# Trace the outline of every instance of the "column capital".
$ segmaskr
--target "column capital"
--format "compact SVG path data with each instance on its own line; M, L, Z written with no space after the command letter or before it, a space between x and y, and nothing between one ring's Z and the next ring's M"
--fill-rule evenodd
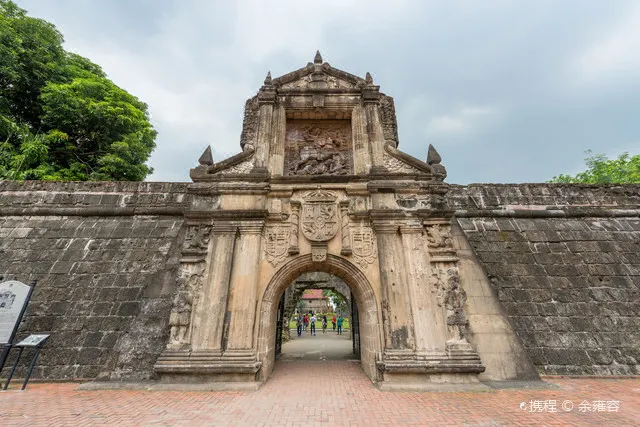
M397 223L385 221L379 221L373 220L372 224L374 231L379 234L394 234L398 232L400 225Z
M238 229L237 223L233 222L218 222L214 223L213 228L214 234L235 234L237 231L237 227Z
M239 230L241 234L258 234L262 232L264 225L264 221L252 221L250 222L241 222L238 226Z
M418 223L410 223L406 224L401 224L400 226L400 230L401 234L419 234L423 232L423 228L422 224Z

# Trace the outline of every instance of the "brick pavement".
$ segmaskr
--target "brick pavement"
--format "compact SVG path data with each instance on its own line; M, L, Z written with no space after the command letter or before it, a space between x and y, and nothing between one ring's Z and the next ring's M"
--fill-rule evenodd
M547 379L561 388L540 390L499 390L487 392L425 393L388 393L378 391L363 374L358 363L346 361L288 361L277 363L272 377L258 392L77 391L77 384L30 384L26 392L12 391L0 393L0 426L66 426L71 425L94 426L199 426L367 426L390 425L425 426L448 425L490 426L513 425L522 426L545 425L605 425L626 426L637 425L640 418L640 379ZM591 403L595 400L618 400L620 404L618 412L580 412L578 408L582 400ZM557 399L557 413L529 413L529 401L541 401ZM565 400L573 401L574 409L567 413L559 405ZM520 409L520 403L525 401L525 409Z

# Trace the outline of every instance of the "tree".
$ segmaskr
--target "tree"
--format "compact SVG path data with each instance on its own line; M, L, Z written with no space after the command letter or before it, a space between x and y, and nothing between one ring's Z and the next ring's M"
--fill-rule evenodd
M576 183L597 184L612 183L610 184L629 183L640 183L640 155L631 156L626 152L622 154L616 159L610 160L603 154L599 154L593 155L590 150L585 152L587 156L585 160L587 170L574 176L562 174L547 182L558 183Z
M9 0L0 0L0 110L0 179L85 180L120 180L141 181L153 171L145 163L155 147L156 132L150 123L147 105L111 82L99 66L79 55L65 51L62 46L63 37L51 23L27 16L25 11Z
M348 311L349 310L347 302L343 295L330 289L324 289L322 294L330 299L331 303L335 308L336 312L343 311Z

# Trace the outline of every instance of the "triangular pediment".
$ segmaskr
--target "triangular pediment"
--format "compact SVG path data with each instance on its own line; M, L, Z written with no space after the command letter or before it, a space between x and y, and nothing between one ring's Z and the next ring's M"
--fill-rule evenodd
M307 66L274 79L273 83L279 91L295 90L322 89L332 89L355 90L360 89L367 84L366 80L352 74L333 67L329 63L317 64L309 63Z

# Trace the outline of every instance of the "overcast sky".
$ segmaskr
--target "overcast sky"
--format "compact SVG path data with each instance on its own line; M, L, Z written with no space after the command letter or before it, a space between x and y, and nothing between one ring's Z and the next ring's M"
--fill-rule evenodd
M319 48L326 63L363 77L368 70L383 92L395 98L401 150L424 160L429 142L440 152L451 183L494 182L541 182L561 173L581 172L585 149L613 157L624 151L640 154L640 0L427 1L423 0L226 1L196 0L17 0L30 14L53 22L65 36L65 47L98 63L116 84L148 103L153 123L159 133L150 163L155 170L148 181L189 181L188 173L208 144L212 146L216 162L240 151L239 142L245 100L257 92L268 70L275 77L307 65Z

